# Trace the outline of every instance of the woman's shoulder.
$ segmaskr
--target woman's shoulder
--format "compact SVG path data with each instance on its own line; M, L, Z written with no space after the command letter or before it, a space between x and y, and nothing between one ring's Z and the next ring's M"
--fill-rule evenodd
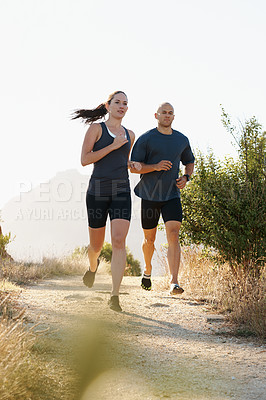
M91 124L90 127L95 130L101 130L102 128L102 124L104 123L101 123L95 122Z
M135 138L135 133L131 130L126 128L129 134L131 139L134 138Z
M129 133L130 139L131 141L135 139L135 134L132 130L127 128L123 126L124 130Z
M92 138L94 141L98 141L100 138L102 134L102 127L100 123L92 123L87 130L86 134L86 138ZM87 139L89 140L91 139Z
M96 123L97 122L90 124L90 125L87 131L95 133L98 133L102 131L102 127L101 123Z

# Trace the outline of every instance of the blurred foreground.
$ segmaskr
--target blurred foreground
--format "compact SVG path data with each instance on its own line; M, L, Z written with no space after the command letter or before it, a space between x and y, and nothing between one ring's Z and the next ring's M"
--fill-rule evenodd
M148 399L152 400L162 398L189 400L208 399L213 400L236 399L247 400L263 398L263 357L266 349L254 336L248 324L243 325L232 323L239 308L242 314L249 283L245 286L244 281L236 286L226 267L214 267L201 254L184 248L180 282L185 289L184 295L172 298L169 294L169 283L167 275L154 278L152 292L146 292L140 289L140 277L124 277L121 289L121 304L124 312L120 314L110 310L107 305L111 287L111 278L108 272L108 265L101 263L93 289L88 290L82 283L81 275L87 267L87 259L48 260L42 265L20 265L8 261L2 265L0 344L1 359L0 364L0 398L6 400L20 399L47 400ZM263 321L260 317L261 292L258 284L251 296L259 296L255 302L256 308L251 309L249 322L257 316L257 332L263 331ZM10 280L18 282L20 286L12 284ZM219 311L223 314L212 316ZM42 280L46 275L49 279Z

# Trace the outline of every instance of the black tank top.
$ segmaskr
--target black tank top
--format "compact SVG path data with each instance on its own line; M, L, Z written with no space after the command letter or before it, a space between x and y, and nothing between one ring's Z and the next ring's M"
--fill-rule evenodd
M89 182L88 193L95 196L106 196L115 195L119 193L130 192L130 187L128 173L128 158L131 145L131 142L129 134L126 128L124 128L128 142L118 149L114 150L98 161L94 163L93 171ZM108 132L106 125L102 122L101 124L102 130L101 138L94 144L93 151L97 151L113 143L114 139Z

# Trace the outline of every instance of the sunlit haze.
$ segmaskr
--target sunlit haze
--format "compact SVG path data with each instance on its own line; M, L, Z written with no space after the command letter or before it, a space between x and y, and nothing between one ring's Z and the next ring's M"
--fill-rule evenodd
M163 2L154 0L127 2L122 1L58 0L2 0L0 4L1 70L1 187L0 207L19 191L19 183L38 184L51 178L58 171L74 168L83 173L89 172L80 165L80 150L86 128L79 123L70 121L69 117L72 110L81 107L93 107L106 100L110 92L118 89L126 92L129 99L129 108L124 124L135 132L136 136L155 126L154 112L160 102L167 101L174 105L176 117L173 126L188 136L194 149L199 148L205 152L210 146L219 157L235 153L229 134L225 131L220 122L220 103L232 117L243 119L255 115L265 127L265 97L266 89L265 40L266 34L265 19L266 3L262 0L228 0L221 2L210 0L167 0Z
M92 108L107 100L109 94L116 90L123 90L128 96L129 108L123 124L138 136L157 125L154 115L159 104L166 101L171 103L175 109L173 127L188 136L193 150L199 149L206 153L211 148L218 158L237 155L230 136L221 124L221 104L232 117L234 121L247 119L255 115L265 130L266 90L265 26L266 4L263 0L226 0L222 2L210 0L167 0L103 1L81 0L0 0L1 61L0 66L1 88L0 92L1 112L0 126L1 132L1 176L0 209L11 199L22 191L28 190L48 181L62 171L75 170L84 175L90 175L91 168L80 165L80 152L86 128L81 122L70 120L71 113L78 108Z

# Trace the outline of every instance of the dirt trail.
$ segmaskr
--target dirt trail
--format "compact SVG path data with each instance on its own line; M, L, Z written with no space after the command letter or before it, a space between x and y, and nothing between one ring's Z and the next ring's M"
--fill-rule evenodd
M265 375L265 346L245 339L240 339L219 333L223 330L223 321L210 315L206 307L187 297L185 293L177 298L172 298L164 288L160 277L153 279L153 289L150 293L140 289L140 277L124 277L121 289L120 301L123 308L123 314L110 311L107 304L111 287L111 276L98 273L93 289L87 289L82 283L81 277L69 277L46 280L39 284L27 287L22 291L21 300L27 311L28 318L34 323L38 321L43 328L50 327L51 335L55 333L63 351L70 351L68 344L69 337L75 338L75 343L82 342L81 326L93 328L91 353L104 350L99 341L92 342L100 331L107 349L105 353L98 354L98 362L101 357L106 358L106 366L111 359L112 368L104 371L105 365L98 363L99 373L85 393L83 399L133 400L142 399L149 400L160 399L201 400L205 399L220 400L230 399L249 400L266 398ZM87 367L93 370L94 365Z

